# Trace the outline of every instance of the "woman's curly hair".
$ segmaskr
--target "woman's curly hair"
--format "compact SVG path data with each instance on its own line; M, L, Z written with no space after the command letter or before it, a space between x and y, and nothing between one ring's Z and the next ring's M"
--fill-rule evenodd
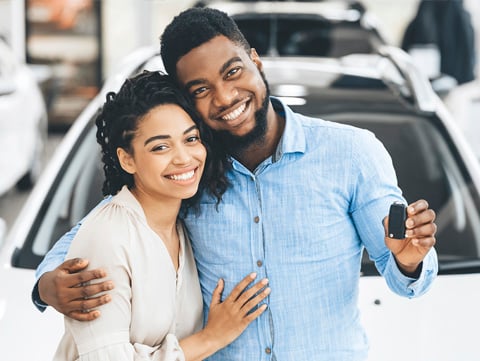
M183 108L199 128L202 142L207 151L207 158L198 191L195 196L183 201L184 210L197 204L203 190L205 190L217 198L217 205L220 201L229 184L225 174L230 164L227 159L226 155L219 146L214 144L211 130L201 120L189 98L174 82L171 77L160 72L146 71L126 80L123 84L118 93L110 92L106 95L106 101L96 117L97 130L96 137L102 151L102 159L105 178L102 190L104 195L115 195L125 184L130 188L134 186L134 180L132 175L123 170L117 156L117 148L121 148L132 154L131 142L142 118L151 110L157 106L167 104L176 104Z

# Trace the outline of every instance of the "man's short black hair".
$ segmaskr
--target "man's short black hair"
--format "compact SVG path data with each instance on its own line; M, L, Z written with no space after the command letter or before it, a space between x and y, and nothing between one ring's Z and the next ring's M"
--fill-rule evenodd
M166 70L169 75L176 79L176 65L179 59L193 49L209 41L214 37L222 35L226 37L236 44L245 48L246 52L250 50L250 45L232 18L225 13L219 10L208 8L190 8L178 14L166 28L161 38L161 55Z

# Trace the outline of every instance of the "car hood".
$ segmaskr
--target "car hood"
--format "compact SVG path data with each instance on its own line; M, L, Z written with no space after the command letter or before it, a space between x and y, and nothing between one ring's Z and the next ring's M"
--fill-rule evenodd
M33 270L13 268L7 265L2 265L0 272L0 346L1 344L0 359L5 361L22 360L51 360L64 330L63 321L63 316L51 308L42 313L36 309L31 300L31 291L35 282Z

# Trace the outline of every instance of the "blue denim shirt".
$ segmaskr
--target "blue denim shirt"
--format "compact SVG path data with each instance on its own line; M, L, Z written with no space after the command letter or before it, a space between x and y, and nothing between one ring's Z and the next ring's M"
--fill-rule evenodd
M433 248L424 261L419 279L406 278L399 270L391 253L385 246L382 221L393 201L405 202L399 189L390 157L380 142L369 131L296 114L273 97L274 106L286 117L285 131L275 154L261 163L253 173L236 160L232 158L232 169L228 175L231 185L217 210L214 199L206 195L202 198L200 215L187 215L185 222L190 234L200 277L206 319L213 289L220 277L225 280L224 296L245 276L255 270L259 278L267 276L272 291L266 302L269 308L244 331L242 335L230 345L208 359L213 361L238 360L338 360L347 361L367 359L368 341L361 325L357 302L362 251L365 247L392 291L404 297L415 297L424 293L430 286L437 273L437 257ZM37 275L54 268L62 261L72 237L72 231L63 237L38 268Z

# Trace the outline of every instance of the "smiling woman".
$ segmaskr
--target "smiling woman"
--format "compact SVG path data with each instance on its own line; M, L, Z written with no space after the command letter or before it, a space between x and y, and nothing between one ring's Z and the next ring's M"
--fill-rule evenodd
M211 306L211 314L206 326L202 329L203 305L195 262L187 234L178 216L183 200L190 200L186 207L195 205L195 198L205 166L209 167L206 178L220 177L222 169L207 161L207 149L200 137L200 126L188 100L167 76L157 72L145 72L126 81L118 93L108 92L107 100L97 118L97 141L101 146L106 180L103 188L104 194L114 196L90 213L81 227L68 253L69 257L87 257L90 270L101 267L107 272L109 278L102 290L115 288L100 300L107 303L98 311L96 301L82 298L86 310L93 318L102 317L91 323L77 321L65 316L65 333L55 355L54 360L89 359L135 360L138 356L149 356L159 360L201 360L228 344L265 310L265 306L255 307L269 294L265 279L243 292L253 281L255 274L248 275L232 292L225 302L220 301L224 281L219 280ZM96 289L100 284L90 284L91 290Z

